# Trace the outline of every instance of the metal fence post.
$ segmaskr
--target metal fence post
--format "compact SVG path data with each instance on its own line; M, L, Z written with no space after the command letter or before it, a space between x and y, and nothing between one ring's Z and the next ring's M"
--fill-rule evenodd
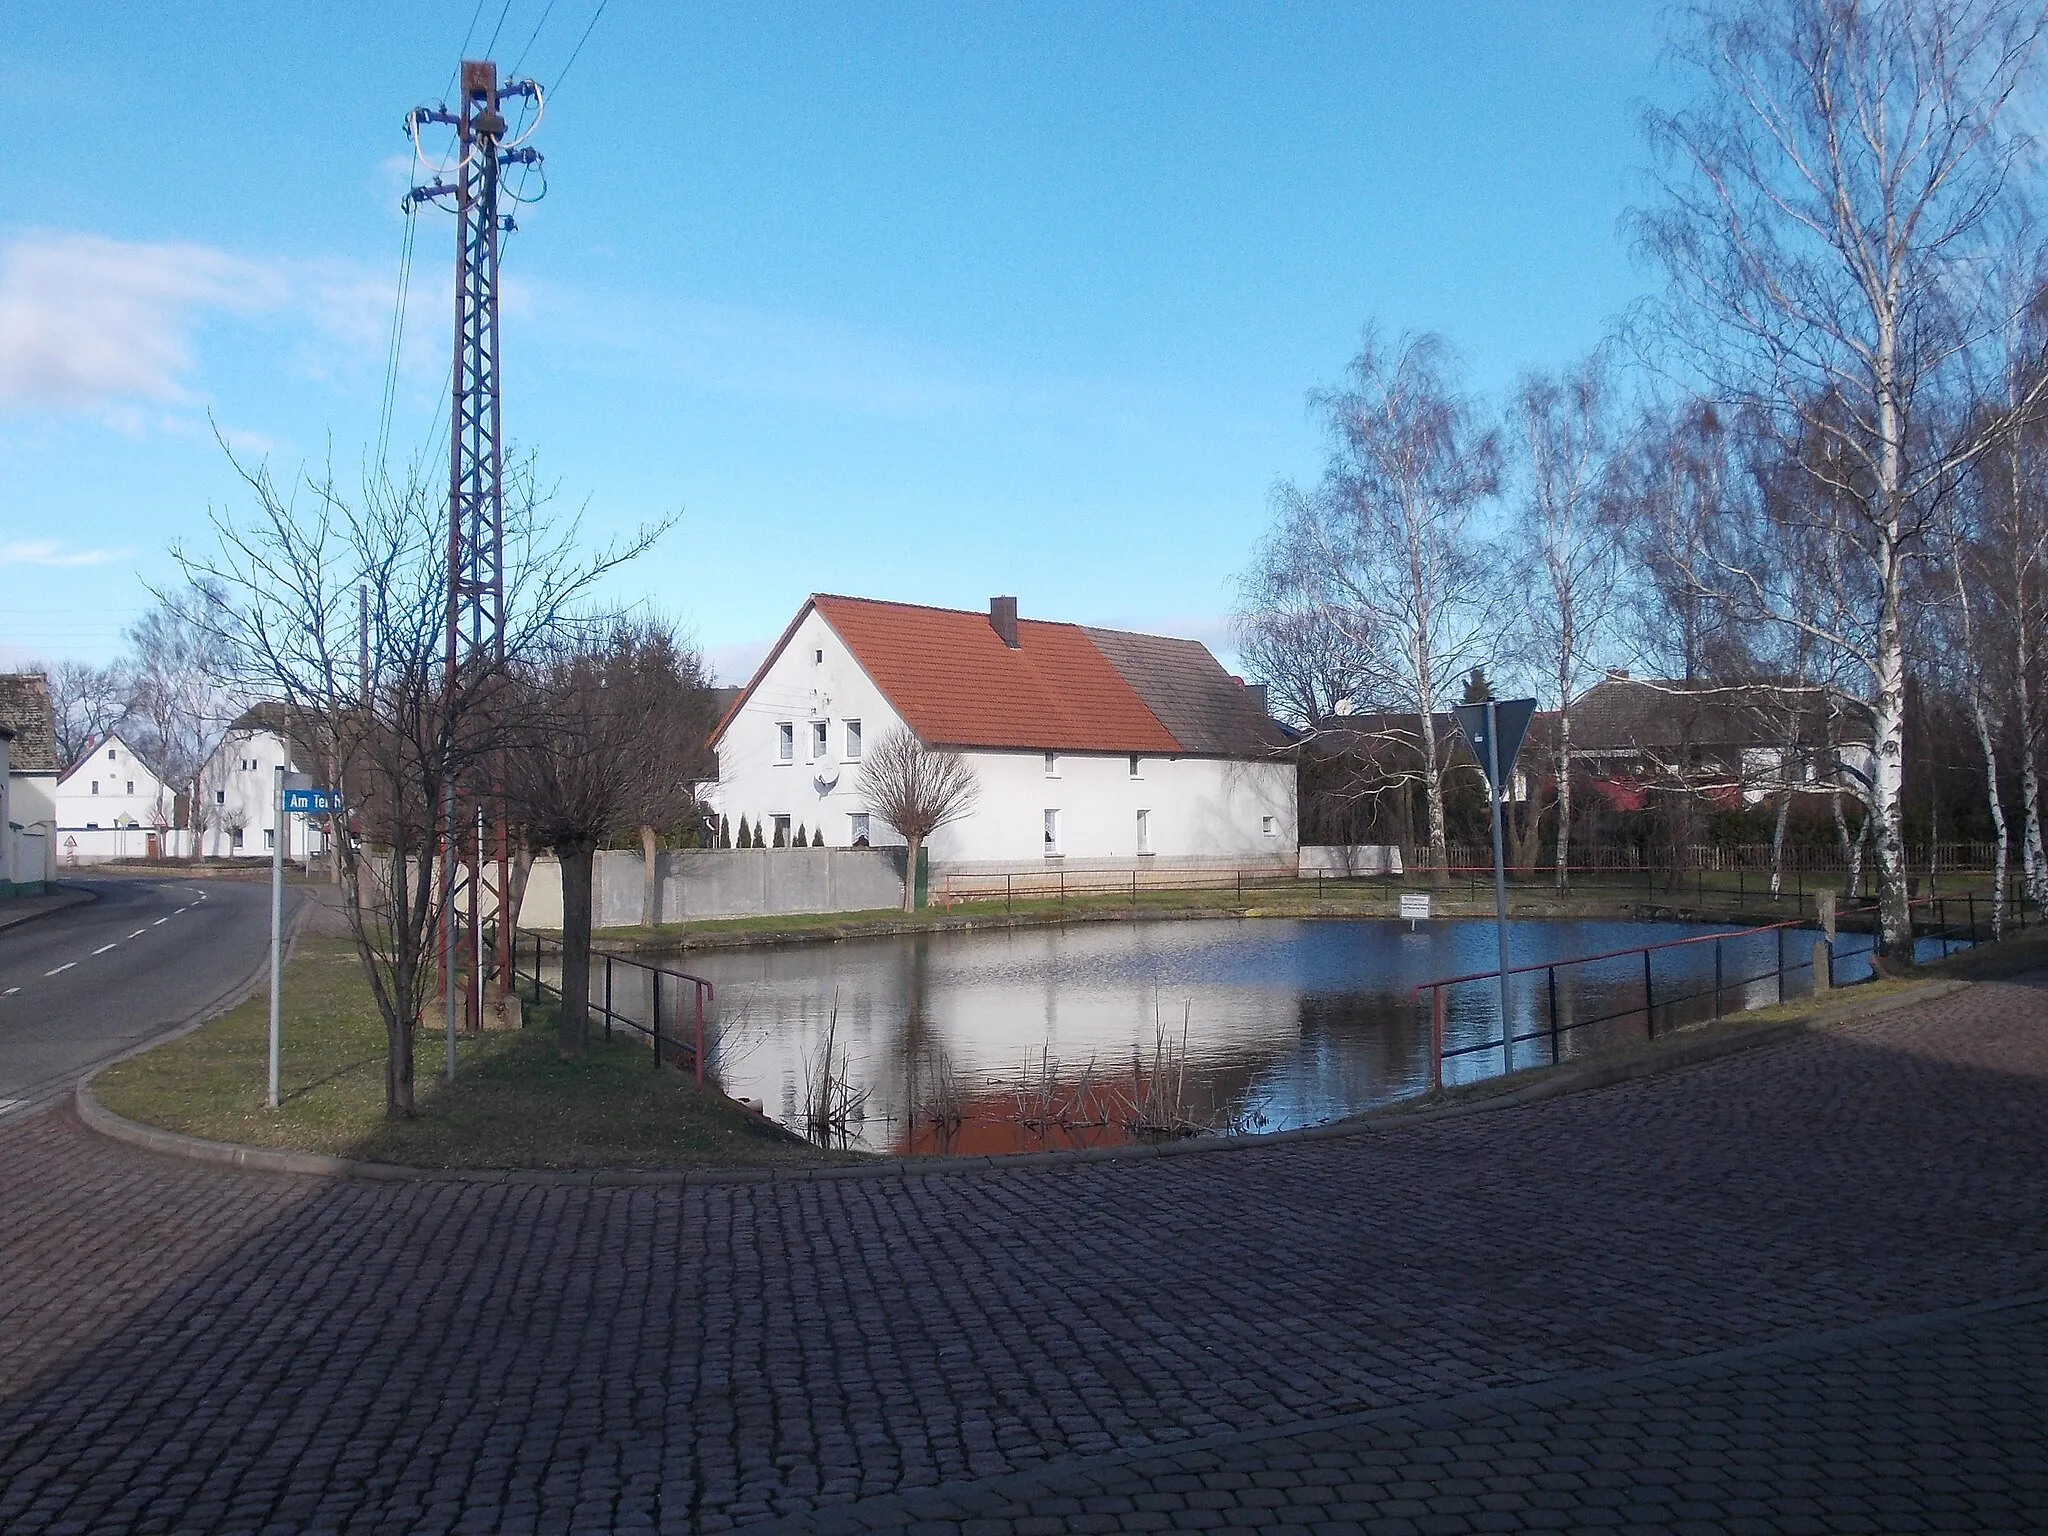
M1785 1001L1784 950L1784 927L1775 928L1776 968L1776 1001L1781 1004Z
M706 984L700 981L695 986L695 1023L694 1074L697 1083L701 1086L705 1077L704 1056L705 1052L704 1031L704 1005Z
M1547 967L1547 985L1549 1006L1552 1053L1552 1062L1555 1066L1560 1058L1559 1025L1556 979L1556 967L1552 965Z
M605 1039L609 1042L611 1035L612 1005L613 986L611 957L607 955L604 962L604 986L603 1009Z
M1722 940L1717 937L1714 944L1715 967L1715 986L1713 1004L1713 1017L1718 1020L1722 1015L1722 1008L1724 981L1723 948Z
M652 971L651 1012L653 1063L657 1069L661 1064L661 973L658 969Z
M1649 1039L1654 1039L1654 1005L1651 950L1646 947L1643 952L1646 1034Z
M1443 1086L1444 1032L1444 1009L1441 986L1432 986L1431 992L1432 1036L1430 1068L1430 1089L1433 1094L1440 1094Z

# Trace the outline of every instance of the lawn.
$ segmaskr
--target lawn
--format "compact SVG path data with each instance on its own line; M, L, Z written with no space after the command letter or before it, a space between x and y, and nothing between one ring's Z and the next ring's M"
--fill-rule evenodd
M462 1039L455 1083L444 1079L445 1036L422 1030L415 1051L416 1119L388 1122L383 1111L384 1031L352 945L345 939L308 937L299 942L284 981L281 1107L266 1108L267 995L262 991L217 1021L100 1074L94 1089L104 1107L129 1119L208 1139L426 1167L589 1169L805 1165L858 1159L817 1149L671 1069L655 1069L645 1048L596 1036L584 1061L563 1061L554 1043L552 1006L528 1004L526 1028Z

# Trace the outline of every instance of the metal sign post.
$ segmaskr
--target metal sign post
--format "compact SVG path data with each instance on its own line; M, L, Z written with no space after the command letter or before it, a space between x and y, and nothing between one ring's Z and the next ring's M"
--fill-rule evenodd
M282 923L283 915L283 870L290 814L331 811L339 807L340 797L331 791L314 786L309 774L287 771L283 764L275 768L272 847L271 912L271 954L268 1035L268 1108L276 1110L280 1102Z
M1510 1006L1508 925L1504 861L1502 806L1505 784L1537 704L1533 698L1457 705L1453 711L1487 779L1489 792L1497 928L1499 1005L1503 1034L1503 1073L1512 1072L1512 1020Z
M268 1107L274 1111L280 1106L280 1039L284 829L285 825L286 769L281 763L274 769L273 852L271 879L271 941L268 1034Z

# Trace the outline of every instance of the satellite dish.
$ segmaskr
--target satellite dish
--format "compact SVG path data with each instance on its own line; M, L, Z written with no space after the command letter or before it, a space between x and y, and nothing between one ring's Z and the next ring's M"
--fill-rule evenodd
M837 785L840 777L838 768L834 768L826 772L821 772L814 776L814 783L818 793L822 795L829 794Z

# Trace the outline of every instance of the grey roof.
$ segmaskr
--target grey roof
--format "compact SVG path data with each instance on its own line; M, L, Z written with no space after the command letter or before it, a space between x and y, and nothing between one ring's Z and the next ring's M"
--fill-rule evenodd
M9 752L9 766L12 773L57 773L58 767L51 705L46 679L39 673L0 674L0 721L16 734Z
M1206 647L1196 641L1085 627L1084 633L1176 740L1190 755L1228 757L1262 756L1288 748L1291 739L1286 731L1266 714L1261 695L1225 671Z
M1834 744L1869 746L1873 734L1863 705L1841 694L1799 684L1763 681L1721 685L1661 679L1607 678L1587 691L1572 708L1574 755L1616 750L1692 747L1763 747L1793 743L1818 748L1829 740L1831 712Z

